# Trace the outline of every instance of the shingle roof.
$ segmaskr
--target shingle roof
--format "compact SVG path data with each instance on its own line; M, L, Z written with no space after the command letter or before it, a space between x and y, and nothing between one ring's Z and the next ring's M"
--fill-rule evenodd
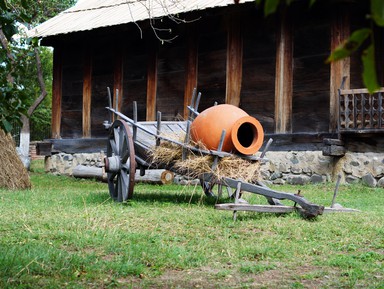
M69 33L122 24L170 15L197 10L203 10L208 8L228 6L234 4L234 0L79 0L76 5L32 29L28 32L29 36L36 37L43 37ZM241 3L255 1L253 0L241 0Z

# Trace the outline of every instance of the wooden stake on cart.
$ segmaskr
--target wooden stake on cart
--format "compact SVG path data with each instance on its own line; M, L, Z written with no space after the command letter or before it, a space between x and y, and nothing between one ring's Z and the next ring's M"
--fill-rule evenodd
M138 123L137 122L138 117L137 112L137 101L133 101L133 118L134 124ZM138 126L134 125L133 126L133 140L136 141L137 137L137 127Z
M160 146L160 142L161 126L161 113L159 110L157 113L157 119L156 136L156 146Z
M235 195L235 204L238 204L239 203L239 199L241 188L241 182L238 182L237 185ZM237 210L234 210L233 213L233 220L236 221L237 217Z
M338 191L341 178L341 174L338 174L335 188L333 196L331 206L329 207L334 208L336 198Z

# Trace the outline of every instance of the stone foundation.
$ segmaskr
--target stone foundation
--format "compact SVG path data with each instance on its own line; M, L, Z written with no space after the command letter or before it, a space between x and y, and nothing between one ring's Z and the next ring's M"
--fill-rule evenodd
M262 175L264 179L274 184L282 184L286 183L291 184L321 183L335 180L338 175L341 175L341 183L351 183L362 182L371 187L379 186L384 188L384 153L356 153L348 152L342 157L337 157L323 156L322 151L302 151L298 152L269 152L265 155L270 161L262 165Z
M361 182L371 187L384 187L384 153L356 153L348 152L342 157L337 157L323 156L322 151L274 152L267 152L266 157L269 161L261 165L261 173L264 181L275 184L295 184L320 183L334 181L340 173L342 183L352 183ZM73 169L78 165L92 166L101 167L105 154L101 152L99 153L77 154L69 154L59 153L46 158L45 165L46 171L54 174L67 175L72 176Z
M99 153L91 153L67 154L63 153L55 154L49 157L45 157L45 170L50 173L58 175L65 175L72 176L73 170L77 165L91 166L102 167L102 162L105 155L102 151Z

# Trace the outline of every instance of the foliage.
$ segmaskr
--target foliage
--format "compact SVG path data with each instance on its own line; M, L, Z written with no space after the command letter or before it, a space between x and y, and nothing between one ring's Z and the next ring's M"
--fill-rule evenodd
M18 53L9 46L8 49L1 49L0 52L0 109L0 128L8 132L12 129L11 123L15 121L19 121L20 114L25 114L27 110L25 102L27 97L22 88L16 67L15 58ZM10 42L13 36L18 30L15 21L18 17L12 10L8 8L4 1L0 1L0 6L1 12L0 21L1 29L5 37L4 41Z
M361 213L345 213L325 214L312 221L308 221L293 213L286 215L238 212L238 221L233 222L231 212L214 210L214 203L207 199L200 188L171 185L164 186L136 184L133 200L125 204L115 203L110 199L107 184L85 180L44 174L43 162L37 166L33 161L31 179L33 183L33 190L13 192L1 190L0 207L0 287L5 288L248 288L378 288L384 287L383 265L384 233L383 229L384 213L382 198L383 189L364 187L360 185L340 186L337 201L346 207L361 209ZM307 199L319 204L330 205L335 184L319 185L273 187L278 191L296 192L299 187ZM244 198L253 203L266 204L265 198L244 193ZM219 202L230 201L221 198Z
M24 32L27 28L44 21L70 6L74 4L76 0L58 0L54 1L50 0L31 1L21 0L0 0L0 29L5 35L3 49L0 50L0 87L1 92L0 99L0 128L8 132L11 128L11 123L20 122L20 118L21 114L26 115L28 108L40 94L40 89L37 78L37 74L35 54L34 50L37 44L37 39L29 39ZM52 52L48 48L38 47L40 56L43 60L43 73L47 87L51 80L52 58ZM44 111L50 108L50 101L45 101L42 108ZM34 117L35 122L39 122L38 118Z
M377 90L380 86L377 79L375 56L375 43L373 29L372 27L366 27L358 30L354 31L346 41L338 47L332 51L327 61L328 62L337 61L347 57L359 50L359 48L362 48L361 57L363 65L363 73L362 71L363 82L370 92ZM384 27L384 1L380 0L370 0L370 14L369 16L372 22L372 26ZM264 14L267 16L276 12L279 6L283 4L289 5L295 0L287 0L283 1L279 0L264 0ZM310 8L315 4L316 0L308 0ZM263 0L255 0L259 5L262 4Z

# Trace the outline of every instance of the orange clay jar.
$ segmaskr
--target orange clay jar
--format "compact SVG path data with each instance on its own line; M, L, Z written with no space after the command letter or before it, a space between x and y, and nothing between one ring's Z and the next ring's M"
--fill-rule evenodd
M200 113L191 124L191 137L196 142L201 141L209 150L217 150L223 129L226 131L222 151L234 153L237 152L244 155L250 155L254 154L259 150L263 143L264 137L264 131L259 121L255 118L250 116L243 110L235 106L227 104L221 104L209 108Z

